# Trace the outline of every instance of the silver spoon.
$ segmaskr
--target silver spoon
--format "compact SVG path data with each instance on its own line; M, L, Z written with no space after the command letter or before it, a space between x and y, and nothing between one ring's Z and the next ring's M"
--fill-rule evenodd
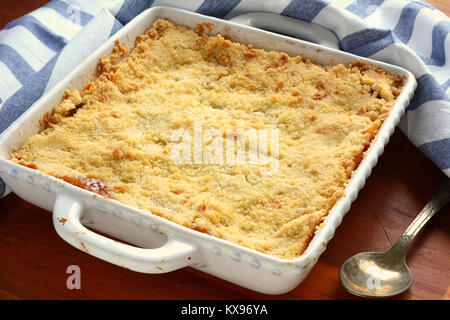
M409 289L412 283L412 275L406 264L405 259L409 246L417 234L433 215L447 203L450 199L450 179L446 178L441 184L433 196L430 200L394 245L387 252L365 252L357 254L346 260L341 267L339 272L341 283L349 292L358 296L376 298L391 297L404 292Z

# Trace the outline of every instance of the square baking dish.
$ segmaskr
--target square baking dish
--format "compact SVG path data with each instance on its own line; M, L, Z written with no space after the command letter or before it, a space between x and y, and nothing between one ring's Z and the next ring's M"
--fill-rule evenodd
M292 290L307 276L326 246L371 172L413 95L417 83L412 73L399 67L357 56L324 46L284 36L243 25L173 8L155 7L143 12L107 41L58 85L46 94L6 130L0 137L0 176L18 196L40 207L53 212L53 222L56 230L63 239L83 251L106 261L135 271L147 273L163 273L189 266L250 289L269 294L281 294ZM9 161L11 152L39 130L39 120L60 101L66 88L80 89L93 77L99 58L111 52L116 40L125 45L132 46L137 35L143 34L159 18L167 19L175 23L193 29L200 23L212 24L208 34L226 34L235 42L249 44L256 48L286 52L290 55L300 55L322 65L344 63L360 60L370 65L376 65L390 73L405 77L404 86L389 114L345 189L345 194L336 203L302 255L292 260L280 259L182 226L153 214L123 204L76 187L64 181ZM98 234L93 229L137 246L126 244Z

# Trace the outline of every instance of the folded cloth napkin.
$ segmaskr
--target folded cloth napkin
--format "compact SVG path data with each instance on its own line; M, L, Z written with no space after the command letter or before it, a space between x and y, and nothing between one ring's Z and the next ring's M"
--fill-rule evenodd
M450 49L450 18L423 1L385 0L342 0L329 2L320 0L280 0L276 1L262 0L195 0L191 1L173 0L54 0L43 7L6 25L0 32L0 134L4 130L45 93L106 40L138 14L149 7L162 5L176 7L220 18L228 19L248 12L263 11L279 14L319 24L334 32L340 40L341 50L402 66L414 73L418 83L418 87L409 107L400 124L401 128L411 141L450 177L450 170ZM8 188L0 179L0 197L8 192Z

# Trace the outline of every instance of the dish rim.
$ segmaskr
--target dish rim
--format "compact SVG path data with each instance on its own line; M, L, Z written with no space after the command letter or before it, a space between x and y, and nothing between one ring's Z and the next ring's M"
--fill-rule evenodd
M219 243L223 246L230 247L235 251L242 251L261 260L265 260L282 265L301 264L312 259L316 261L326 248L326 244L334 235L335 231L350 208L350 204L356 199L359 191L364 185L366 180L377 161L406 108L417 84L412 73L406 69L383 62L359 56L320 45L267 31L180 9L158 6L145 10L105 42L93 52L80 64L68 74L54 87L47 92L32 106L13 122L0 136L0 148L4 147L8 138L17 133L20 125L45 104L53 96L60 96L64 90L70 88L71 81L84 71L86 62L94 59L98 61L97 56L104 56L117 39L123 39L133 27L133 22L147 16L151 10L158 16L158 10L163 13L147 24L152 24L156 19L164 17L164 11L170 11L180 13L201 19L205 22L209 22L221 25L226 25L233 29L240 29L261 34L269 34L273 38L280 38L298 45L305 45L313 49L320 50L364 62L372 66L376 65L389 72L396 71L397 74L405 75L406 79L401 93L397 98L390 112L365 153L361 162L354 171L344 190L344 195L340 197L328 212L320 227L314 233L305 251L299 256L293 259L280 258L207 234L202 233L176 223L145 210L125 204L113 199L106 198L87 190L76 187L67 182L37 170L22 166L0 155L0 165L14 167L18 170L34 175L38 175L55 183L65 190L69 190L78 199L85 202L87 197L94 198L107 204L111 207L119 207L124 210L144 216L148 216L176 232L182 239L185 232L190 236L188 242L198 237L198 244L205 241ZM53 104L46 109L51 110L55 105Z

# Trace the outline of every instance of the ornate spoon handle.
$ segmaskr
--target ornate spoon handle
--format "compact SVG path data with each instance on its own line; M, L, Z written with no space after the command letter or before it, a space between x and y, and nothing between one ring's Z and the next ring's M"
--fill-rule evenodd
M441 184L436 191L432 197L429 201L400 237L397 241L388 252L394 254L403 255L401 256L405 257L409 246L419 232L435 213L441 209L450 199L450 179L446 178Z

